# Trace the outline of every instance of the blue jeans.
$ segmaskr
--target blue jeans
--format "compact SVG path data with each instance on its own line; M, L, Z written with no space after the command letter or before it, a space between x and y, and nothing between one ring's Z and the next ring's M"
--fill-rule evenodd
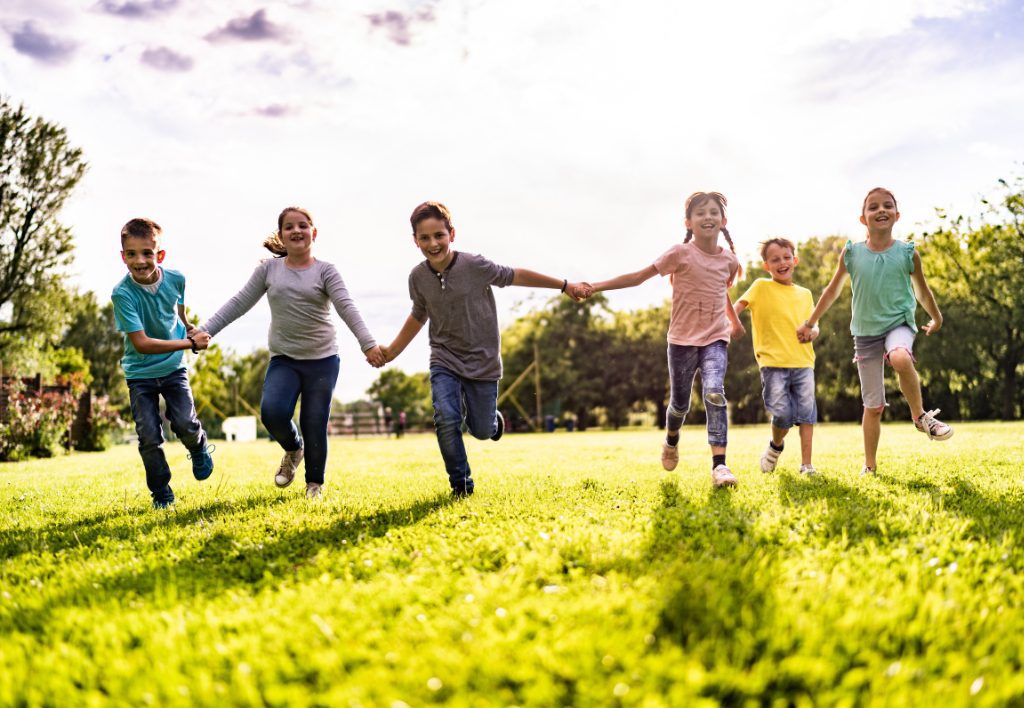
M181 368L163 377L127 380L132 414L135 422L139 450L145 468L147 485L155 500L164 501L171 474L163 448L164 439L159 399L162 395L166 405L166 416L175 434L190 452L198 453L206 447L206 436L196 412L186 370Z
M814 367L787 368L781 367L762 367L760 371L761 377L763 398L766 408L772 415L772 425L777 428L787 430L794 425L813 424L817 422Z
M470 433L477 439L487 439L497 433L497 398L498 382L467 379L444 367L435 366L430 368L430 377L435 429L440 449L452 489L458 492L473 493L474 485L462 436L462 424L466 424Z
M261 419L271 436L287 451L294 451L304 446L305 478L307 483L323 484L327 455L327 431L334 389L339 374L340 360L337 355L315 360L300 360L281 355L271 357L265 376L261 405ZM293 421L296 404L301 395L302 400L298 430Z
M708 442L710 446L723 447L727 445L728 418L727 403L724 393L724 379L728 362L727 342L717 341L704 346L684 346L669 343L668 356L671 396L666 418L666 425L670 434L679 430L689 410L692 386L697 370L701 372L702 393L706 411Z

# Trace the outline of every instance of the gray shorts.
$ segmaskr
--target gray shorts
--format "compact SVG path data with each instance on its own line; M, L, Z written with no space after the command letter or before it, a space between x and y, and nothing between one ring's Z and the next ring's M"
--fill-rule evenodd
M855 354L854 361L857 365L861 385L863 406L867 408L878 408L886 405L884 379L884 363L888 362L890 353L896 349L905 349L913 357L913 344L916 334L908 325L899 325L883 335L873 336L854 336Z

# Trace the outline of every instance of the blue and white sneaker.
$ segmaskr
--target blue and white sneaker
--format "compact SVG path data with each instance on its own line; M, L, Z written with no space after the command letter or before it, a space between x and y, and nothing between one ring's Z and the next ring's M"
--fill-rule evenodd
M193 474L196 480L203 481L210 477L214 468L214 463L210 454L217 448L213 445L210 445L197 452L188 454L188 458L192 461L192 468Z

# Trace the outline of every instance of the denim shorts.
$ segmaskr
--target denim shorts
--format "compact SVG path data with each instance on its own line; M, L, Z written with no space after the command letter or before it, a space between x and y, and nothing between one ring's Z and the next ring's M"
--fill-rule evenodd
M772 426L782 429L789 429L794 425L813 424L817 422L814 367L791 368L787 367L762 367L760 371L762 384L762 394L766 408L772 416Z
M883 334L876 336L854 336L855 357L854 361L857 365L861 385L863 406L867 408L879 408L886 405L884 379L884 363L888 362L890 353L897 349L904 349L913 356L913 344L916 334L908 325L900 325Z

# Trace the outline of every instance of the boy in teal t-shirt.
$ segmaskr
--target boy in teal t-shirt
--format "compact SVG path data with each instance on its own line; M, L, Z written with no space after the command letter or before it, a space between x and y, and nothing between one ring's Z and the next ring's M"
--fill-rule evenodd
M194 475L197 480L208 479L214 467L204 430L197 416L182 354L185 348L197 352L208 347L209 334L199 331L190 331L186 324L184 306L184 276L178 272L160 268L166 252L160 248L161 227L150 219L132 219L121 230L121 256L130 273L114 288L111 298L118 330L125 333L124 355L121 361L129 390L131 408L148 485L155 508L168 508L176 499L169 483L171 475L163 448L164 439L158 398L163 395L171 428L190 452Z

